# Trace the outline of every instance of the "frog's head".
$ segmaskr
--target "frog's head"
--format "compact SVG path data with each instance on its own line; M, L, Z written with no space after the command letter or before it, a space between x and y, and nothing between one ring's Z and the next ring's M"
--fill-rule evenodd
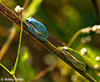
M30 18L26 18L25 21L27 24L32 25L32 20L33 22L32 17L28 17Z
M30 18L26 18L25 21L25 22L31 26L32 26L36 27L37 25L37 20L32 17L28 17Z

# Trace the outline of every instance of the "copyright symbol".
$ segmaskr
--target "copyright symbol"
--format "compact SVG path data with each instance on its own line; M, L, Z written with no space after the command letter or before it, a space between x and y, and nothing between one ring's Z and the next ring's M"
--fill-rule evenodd
M1 78L1 81L3 81L3 78Z

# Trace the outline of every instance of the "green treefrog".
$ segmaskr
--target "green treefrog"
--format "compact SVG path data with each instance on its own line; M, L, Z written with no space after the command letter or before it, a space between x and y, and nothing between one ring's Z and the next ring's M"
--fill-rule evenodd
M65 47L58 47L58 49L62 51L62 53L66 58L68 60L77 68L83 71L86 71L85 67L86 69L86 63L85 62L78 52L68 47L64 46Z

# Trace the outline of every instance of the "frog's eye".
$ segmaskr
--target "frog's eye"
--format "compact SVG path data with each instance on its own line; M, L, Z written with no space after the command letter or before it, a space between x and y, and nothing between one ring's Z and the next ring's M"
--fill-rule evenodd
M28 22L31 24L32 24L32 22Z

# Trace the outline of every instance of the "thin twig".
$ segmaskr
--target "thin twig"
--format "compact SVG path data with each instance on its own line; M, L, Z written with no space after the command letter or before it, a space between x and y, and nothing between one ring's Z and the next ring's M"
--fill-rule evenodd
M79 73L90 81L92 82L96 82L90 75L85 72L78 69L69 61L68 61L62 53L63 52L59 50L49 41L48 40L45 42L39 40L35 37L27 30L26 24L23 20L23 27L24 31L28 34L39 43L51 52L56 55L69 65L73 68ZM15 14L10 10L2 4L0 2L0 12L4 15L14 23L18 25L20 28L21 26L21 19Z
M9 46L14 38L14 37L16 34L16 30L14 26L13 27L9 36L7 40L3 46L0 51L0 62L1 60Z
M30 1L31 0L25 0L23 7L25 10L28 5Z
M77 37L81 32L81 30L78 30L73 36L68 43L68 46L72 46L71 45Z
M55 63L41 71L39 74L34 77L33 81L36 81L42 77L50 71L54 69L57 65L58 62L55 62Z
M16 78L15 74L12 75L11 70L10 72L4 65L0 63L0 66L4 69L11 75L13 76L11 77L13 77L16 82L18 82L17 78Z

